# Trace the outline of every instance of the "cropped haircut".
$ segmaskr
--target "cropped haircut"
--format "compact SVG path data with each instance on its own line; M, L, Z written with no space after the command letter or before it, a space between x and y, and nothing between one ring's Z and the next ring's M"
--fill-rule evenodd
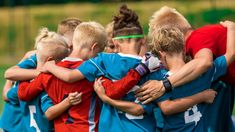
M180 53L184 52L184 40L183 33L178 29L174 27L161 27L154 31L153 34L151 45L151 49L153 53L159 56L159 51L167 52L167 53L171 55L175 53Z
M74 32L73 43L76 46L90 46L95 43L96 43L100 50L101 51L103 51L105 46L106 46L107 40L107 35L105 31L105 28L100 24L96 22L92 22L92 21L90 22L84 22L77 26Z
M58 26L57 31L58 34L63 35L68 32L74 32L75 29L82 21L77 18L68 18L66 19L61 21Z
M191 25L189 23L183 15L179 13L176 9L165 6L164 6L154 13L151 18L149 24L149 35L150 39L152 37L152 33L159 28L163 26L175 27L179 29L183 34L186 34L188 30L192 29Z
M67 43L65 38L62 36L54 32L48 31L48 29L46 28L42 28L39 33L39 34L36 38L35 42L36 48L38 52L37 57L38 55L39 60L37 61L45 61L46 58L51 57L55 60L60 60L67 56L68 56L69 52L69 47Z

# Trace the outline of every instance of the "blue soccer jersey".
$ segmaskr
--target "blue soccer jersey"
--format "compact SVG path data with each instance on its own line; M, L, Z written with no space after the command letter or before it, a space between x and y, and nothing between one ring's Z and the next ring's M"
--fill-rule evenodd
M13 116L12 118L12 122L16 122L15 120L17 119L18 124L10 129L6 129L4 130L11 131L19 130L14 128L20 128L20 132L21 131L33 132L34 131L53 131L53 122L47 120L47 119L44 115L44 113L47 109L53 105L51 100L46 93L42 93L37 97L31 101L27 102L21 101L18 100L17 91L18 93L18 86L19 82L16 82L16 83L13 88L8 91L7 95L7 99L8 97L10 103L15 105L10 105L13 107L10 110L10 114L9 111L4 112L7 113L2 115L7 116ZM29 58L21 62L17 65L21 68L30 69L35 69L37 65L36 56L37 55L34 55ZM12 124L8 120L7 124ZM14 112L16 114L11 114ZM17 109L17 114L16 112Z
M211 68L206 72L198 78L184 85L174 88L172 92L168 93L169 97L168 99L174 100L175 99L181 98L193 95L202 91L210 88L213 81L214 81L226 73L227 65L226 60L224 56L221 56L214 61L214 64L212 68ZM200 103L202 104L199 104L195 105L184 112L182 112L172 115L168 116L164 116L165 122L163 131L195 131L196 129L201 123L203 119L205 109L211 104ZM163 101L165 100L159 100L161 101L159 102Z
M155 120L153 114L153 108L156 106L152 104L146 105L142 105L145 111L144 115L138 116L134 116L124 112L120 111L117 109L105 103L104 102L101 112L99 124L99 131L102 132L111 132L115 131L122 132L126 132L130 131L141 132L145 131L146 132L151 132L155 131L155 124L156 126ZM84 62L78 69L89 81L94 81L96 77L97 78L101 76L104 76L110 79L114 80L118 80L125 76L129 70L139 64L142 58L137 56L132 55L120 54L122 53L114 54L101 53L96 57ZM138 102L134 96L133 90L128 93L121 99L124 100L134 102Z
M23 131L23 126L24 126L22 118L22 113L20 107L19 101L17 96L17 92L18 84L20 82L16 82L11 89L7 94L7 98L10 100L7 102L5 102L5 103L2 115L0 122L0 126L3 130L8 131ZM32 56L22 62L20 62L17 66L21 67L22 68L32 69L36 68L37 61L36 60L36 55L32 55Z

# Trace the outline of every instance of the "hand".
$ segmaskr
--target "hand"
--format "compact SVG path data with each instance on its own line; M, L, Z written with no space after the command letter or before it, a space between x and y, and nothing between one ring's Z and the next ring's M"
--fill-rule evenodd
M143 84L143 86L139 89L135 91L136 97L144 104L150 103L152 101L158 98L164 94L165 92L165 88L163 86L162 81L152 80L149 81Z
M55 65L56 65L54 60L50 61L48 61L40 68L40 72L47 73L51 72L49 70L49 68L50 68L54 66Z
M69 93L68 98L70 106L71 105L76 105L82 102L82 93L74 92L73 93Z
M206 89L208 90L204 90L202 93L204 98L204 102L207 103L213 103L214 100L217 94L217 92L215 90L211 89Z
M102 84L102 82L103 82L105 81L101 79L103 78L101 77L97 79L96 79L94 83L94 89L96 93L100 96L100 95L104 95L105 94L105 90Z
M147 68L148 66L149 71L152 72L156 71L161 68L163 67L163 65L161 61L160 61L158 57L154 56L151 52L147 52L144 56L142 60L142 64L143 62L146 66Z
M224 21L220 22L221 25L227 28L229 28L235 30L235 23L231 21L225 20L227 21Z

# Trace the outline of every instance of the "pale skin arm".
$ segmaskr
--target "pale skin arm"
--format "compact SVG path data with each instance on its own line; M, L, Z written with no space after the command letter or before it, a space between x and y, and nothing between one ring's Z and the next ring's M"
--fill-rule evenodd
M110 98L105 94L105 90L102 85L102 82L101 77L100 79L96 80L94 84L94 88L97 94L103 102L104 102L111 105L116 108L120 110L133 115L138 116L144 113L144 110L141 105L133 102L124 101L120 100L115 100Z
M14 81L19 81L30 80L34 78L40 74L40 71L39 71L35 69L23 69L17 66L14 66L10 68L5 71L5 73L4 77L7 79Z
M75 69L73 70L66 68L61 67L56 65L55 62L56 61L49 61L45 63L45 64L41 70L43 72L49 72L56 76L58 78L66 82L69 82L70 83L84 79L84 77L83 75L79 70Z
M3 90L2 95L2 97L4 101L8 101L7 94L7 93L11 88L13 86L13 82L9 80L6 80Z
M194 95L179 99L172 100L168 100L161 102L158 103L158 105L162 111L165 115L170 115L185 111L195 105L201 103L213 103L214 99L216 96L217 92L211 89L210 89L203 91Z
M47 109L46 113L45 111L45 116L46 116L48 120L52 120L59 116L64 112L70 107L73 105L77 105L77 104L81 103L82 99L81 97L82 95L83 94L76 92L72 93L71 92L67 98L66 98L61 102L55 105L54 105Z

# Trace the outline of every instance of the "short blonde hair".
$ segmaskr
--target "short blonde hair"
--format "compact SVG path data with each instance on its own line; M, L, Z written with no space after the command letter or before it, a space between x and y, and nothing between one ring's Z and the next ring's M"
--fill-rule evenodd
M90 46L95 43L97 43L98 48L99 46L100 51L103 51L105 46L106 46L107 40L107 35L103 26L100 24L96 22L84 22L77 26L74 32L73 42L74 46Z
M58 34L63 35L67 33L68 32L74 32L75 29L82 21L77 18L73 17L72 18L68 18L61 21L58 26L57 31Z
M165 6L164 6L154 13L151 18L149 24L149 36L151 39L153 31L158 29L159 28L163 26L175 27L179 29L183 34L186 34L187 31L193 28L191 26L189 23L183 15L179 13L176 9Z
M46 28L42 28L39 33L39 34L36 38L36 40L35 45L36 45L38 61L44 62L46 58L51 57L55 60L60 60L67 56L68 56L69 52L69 47L67 43L65 38L62 36L54 32L48 31L48 29Z
M153 36L151 44L151 49L153 53L159 56L159 51L163 51L166 52L171 55L175 53L183 53L184 51L184 41L183 34L178 28L172 27L162 27L160 28L159 28L153 32Z
M109 23L108 23L105 28L106 34L107 32L107 37L109 38L113 38L113 33L114 21L113 21Z

